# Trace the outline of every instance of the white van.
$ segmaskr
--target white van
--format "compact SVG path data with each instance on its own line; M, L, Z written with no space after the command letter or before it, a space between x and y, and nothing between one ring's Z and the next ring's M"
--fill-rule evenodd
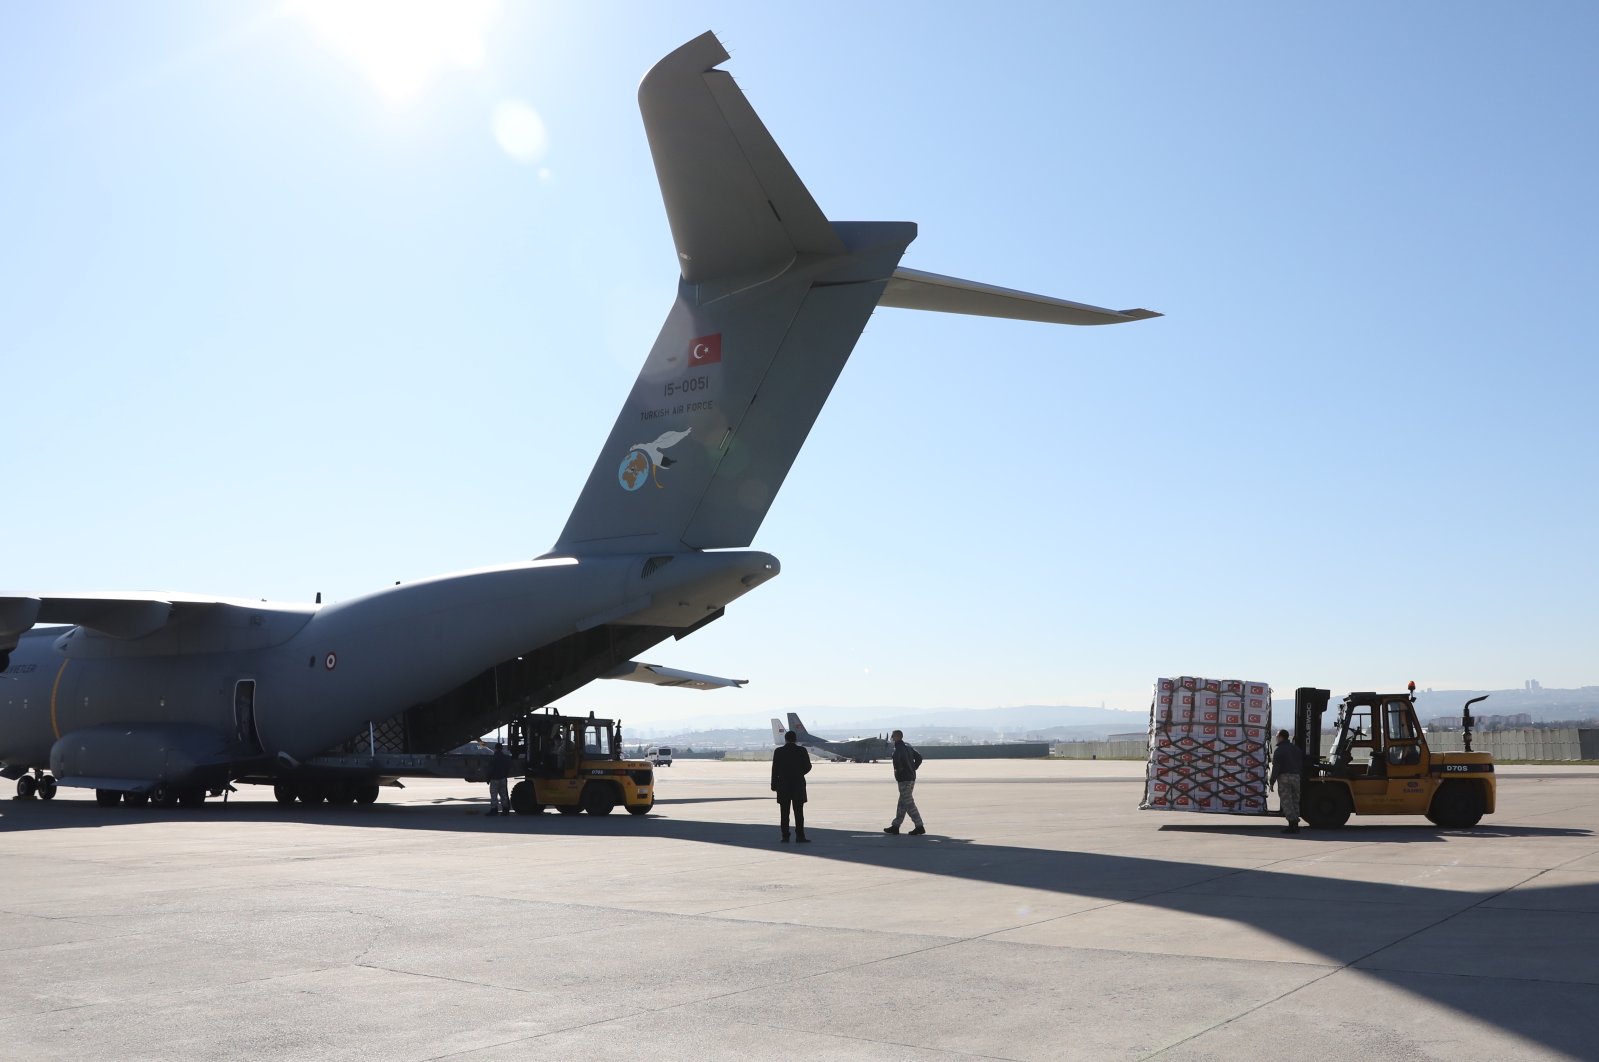
M647 748L645 756L654 766L671 766L673 759L673 753L671 747L660 746Z

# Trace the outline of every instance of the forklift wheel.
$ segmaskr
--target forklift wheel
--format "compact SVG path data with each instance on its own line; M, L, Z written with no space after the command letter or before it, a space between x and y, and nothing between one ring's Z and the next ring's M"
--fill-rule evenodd
M1427 813L1428 820L1442 828L1463 829L1476 826L1484 814L1482 790L1474 784L1451 782L1440 786Z
M1334 829L1344 827L1352 812L1349 795L1343 788L1325 783L1312 783L1306 786L1302 803L1302 815L1310 827L1318 829Z
M542 812L542 806L536 802L537 793L534 784L530 781L525 780L517 783L511 790L509 795L512 810L519 815L534 815Z
M590 782L584 788L581 795L580 802L583 810L594 816L608 816L614 809L617 803L617 794L613 784L602 782Z

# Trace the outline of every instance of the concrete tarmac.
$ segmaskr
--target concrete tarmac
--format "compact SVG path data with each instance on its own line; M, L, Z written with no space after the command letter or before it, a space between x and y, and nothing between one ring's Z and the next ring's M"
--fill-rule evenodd
M0 1057L37 1060L300 1059L807 1059L1596 1059L1599 1050L1599 768L1502 767L1499 812L1474 831L1444 831L1414 819L1355 819L1344 830L1280 835L1281 820L1138 811L1141 764L1034 761L927 761L916 793L930 834L884 836L896 794L888 766L818 763L811 774L810 845L780 845L765 764L682 761L660 771L653 815L486 817L486 786L416 780L365 808L279 806L260 788L195 810L99 809L86 791L64 790L54 802L0 801Z

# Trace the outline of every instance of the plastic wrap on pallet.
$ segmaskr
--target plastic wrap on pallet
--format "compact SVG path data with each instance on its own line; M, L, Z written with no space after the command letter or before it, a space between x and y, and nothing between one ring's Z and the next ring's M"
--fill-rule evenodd
M1266 781L1269 765L1271 688L1265 683L1242 680L1183 676L1159 679L1155 684L1151 707L1145 793L1141 809L1252 814L1266 811Z

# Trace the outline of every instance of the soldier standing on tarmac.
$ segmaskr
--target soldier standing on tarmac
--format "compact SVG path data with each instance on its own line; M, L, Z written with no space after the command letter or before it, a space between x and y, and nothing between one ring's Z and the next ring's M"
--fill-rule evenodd
M511 759L505 752L501 743L496 742L491 760L488 766L488 781L490 796L490 806L488 815L509 814L511 810L507 789L507 781L511 774Z
M1292 834L1299 832L1299 810L1303 761L1301 751L1291 741L1287 730L1280 730L1277 736L1277 744L1273 754L1268 781L1268 790L1275 782L1279 795L1282 813L1289 825L1281 832Z

